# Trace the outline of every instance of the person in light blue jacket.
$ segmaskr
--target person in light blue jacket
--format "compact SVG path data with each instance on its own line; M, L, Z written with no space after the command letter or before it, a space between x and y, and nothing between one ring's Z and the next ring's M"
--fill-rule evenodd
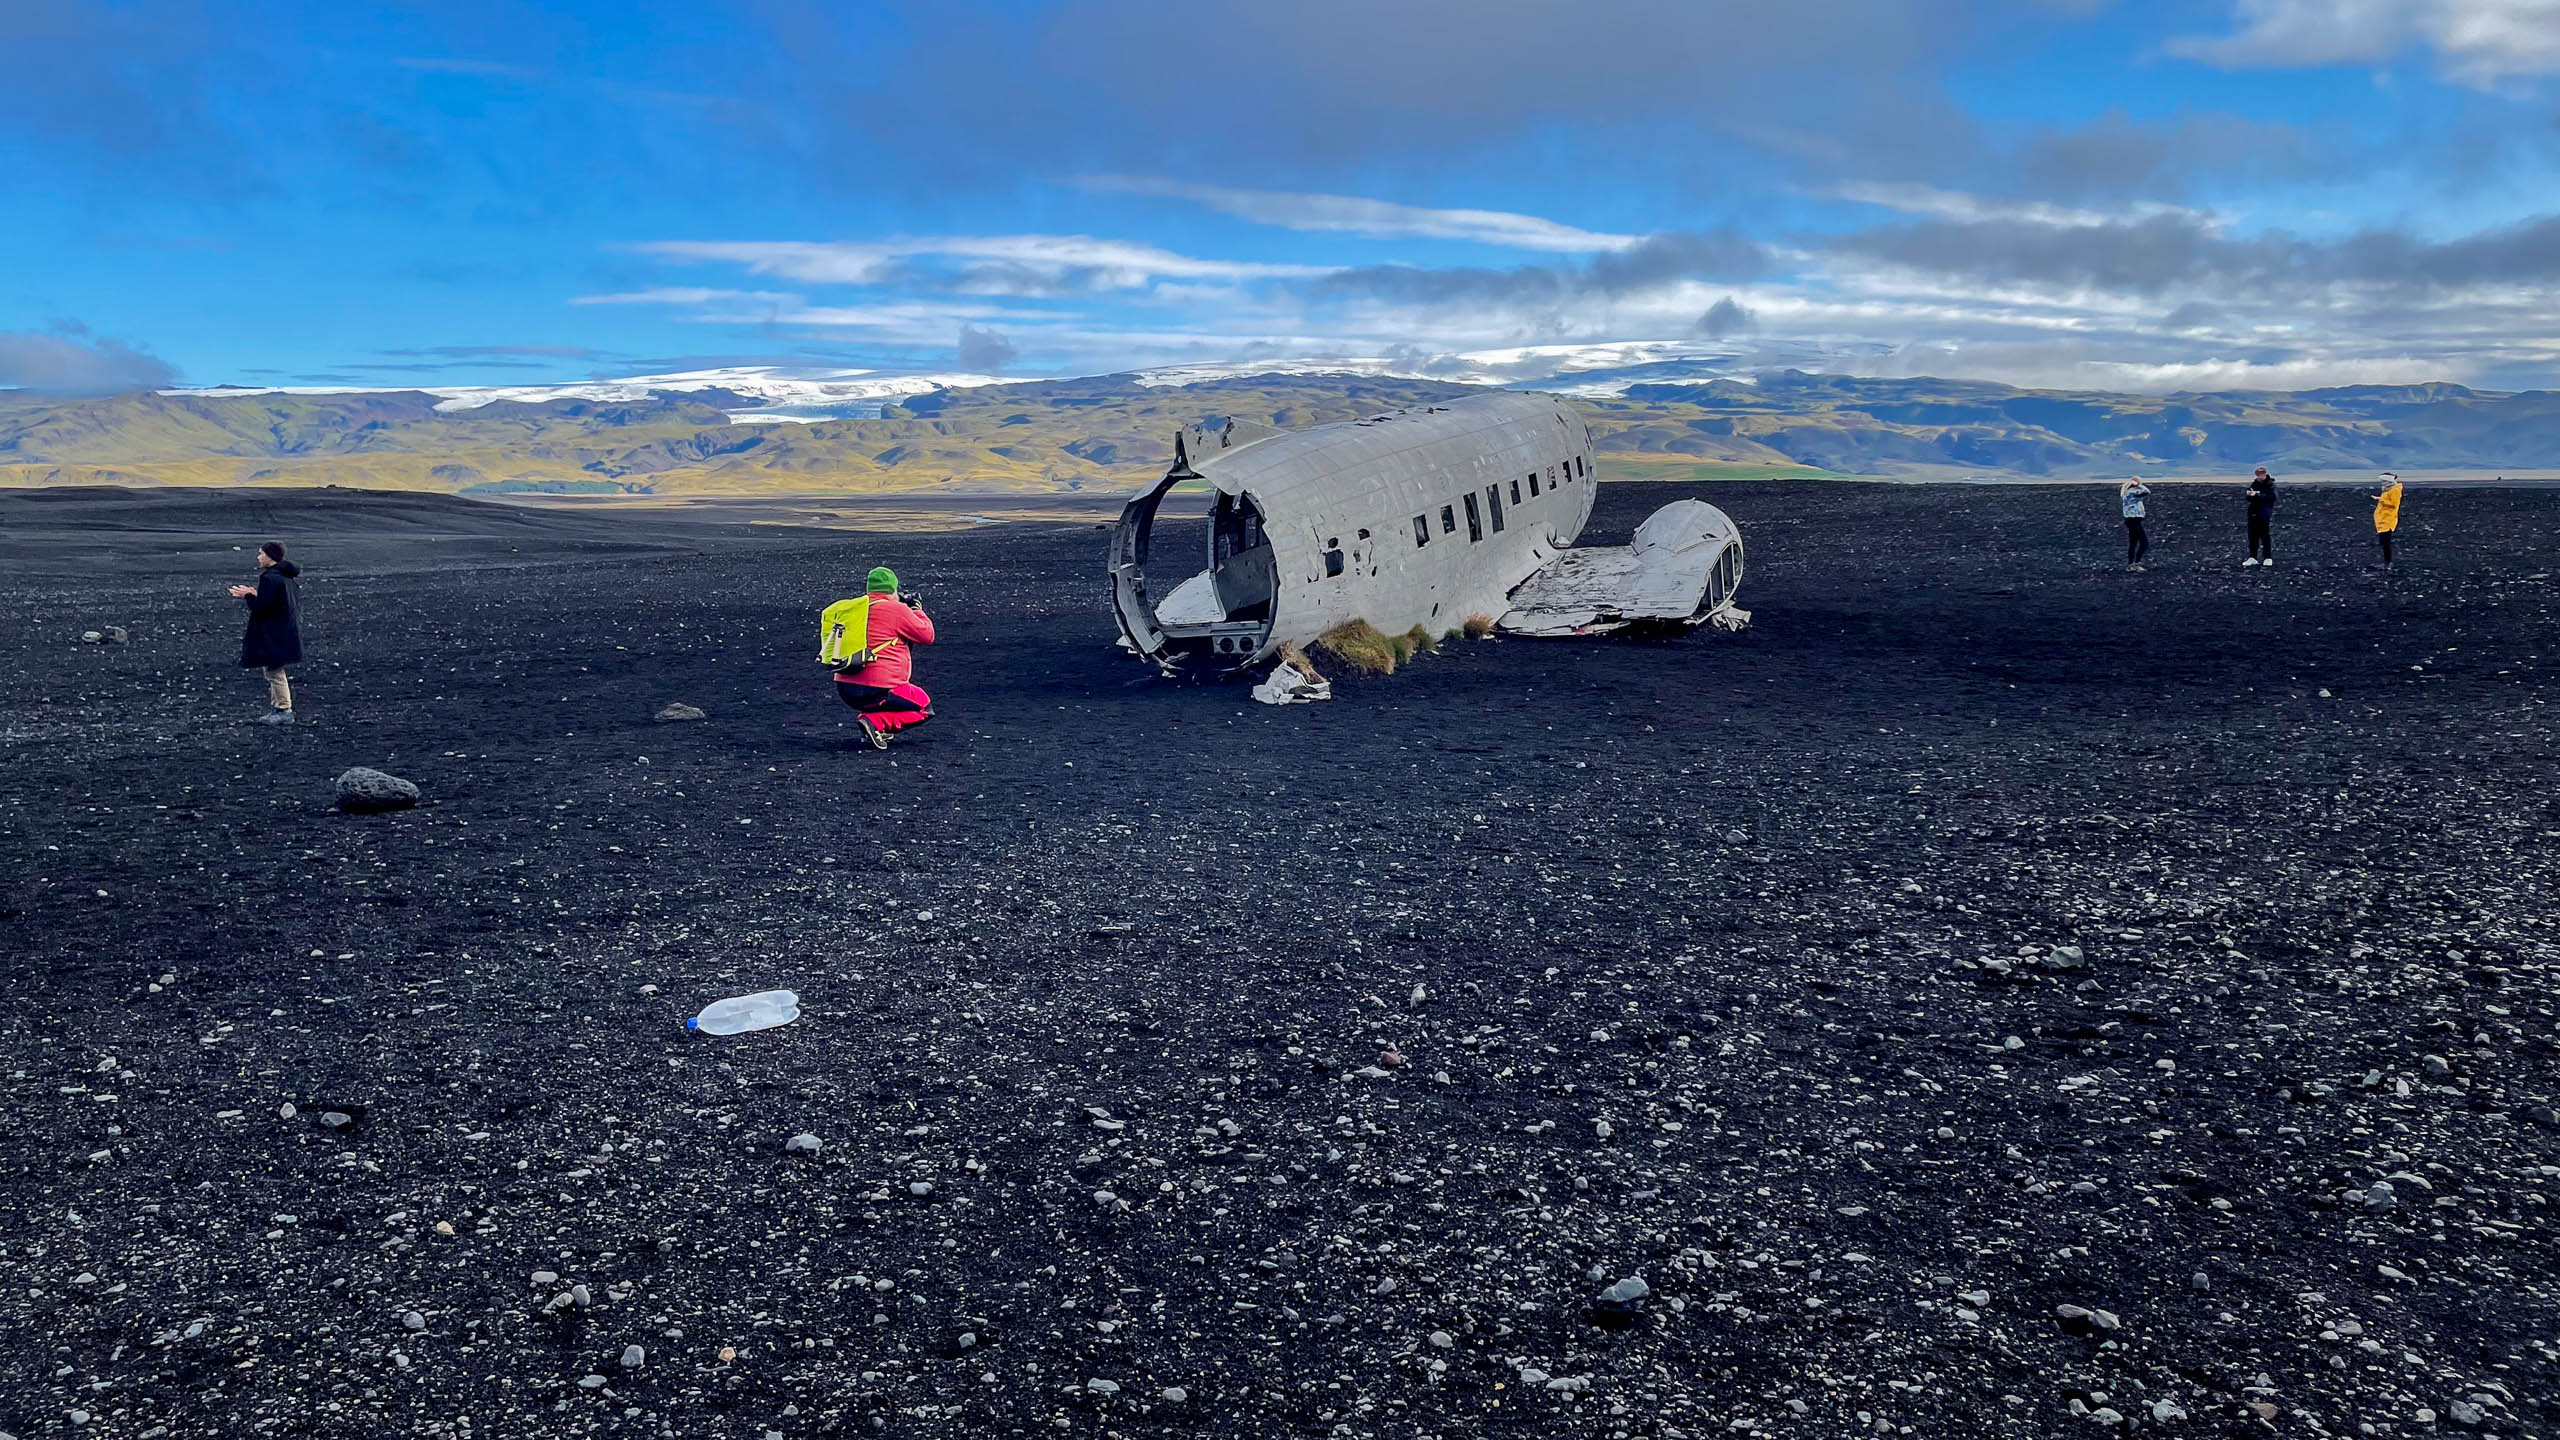
M2145 526L2147 497L2150 491L2138 476L2120 486L2120 503L2128 540L2128 569L2137 572L2143 571L2149 547Z

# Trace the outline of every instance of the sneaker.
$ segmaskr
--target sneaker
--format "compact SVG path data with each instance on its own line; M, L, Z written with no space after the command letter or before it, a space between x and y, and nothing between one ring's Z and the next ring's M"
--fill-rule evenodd
M2272 568L2276 563L2271 556L2260 562L2265 568Z
M2249 568L2257 566L2260 562L2254 557L2243 560L2243 568Z
M876 750L886 750L890 743L888 733L878 728L868 715L857 716L857 722L870 746Z
M270 725L288 725L293 723L293 712L289 709L270 708L265 714L259 717L255 723Z
M2134 563L2128 567L2132 573L2146 573L2147 567L2140 563Z

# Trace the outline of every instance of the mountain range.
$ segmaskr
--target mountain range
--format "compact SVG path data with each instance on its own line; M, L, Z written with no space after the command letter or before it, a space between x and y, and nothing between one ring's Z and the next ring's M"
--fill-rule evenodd
M1481 392L1482 385L1372 374L1132 375L935 388L916 394L883 380L817 403L742 374L656 389L636 380L508 398L507 393L163 391L70 400L0 392L0 485L320 484L475 493L533 492L661 495L905 492L1032 493L1129 488L1164 470L1177 428L1234 421L1289 429ZM1576 389L1606 473L1622 478L1800 475L1990 475L2066 477L2325 471L2547 471L2560 465L2560 392L2483 392L2448 383L2166 395L2020 389L1988 382L1868 378L1778 370L1747 379L1681 375ZM823 419L779 423L791 409Z

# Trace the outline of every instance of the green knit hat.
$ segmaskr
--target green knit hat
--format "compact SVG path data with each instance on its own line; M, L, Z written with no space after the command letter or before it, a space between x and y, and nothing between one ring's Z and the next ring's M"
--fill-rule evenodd
M900 586L895 573L885 567L875 567L867 574L866 591L871 594L887 594L896 592Z

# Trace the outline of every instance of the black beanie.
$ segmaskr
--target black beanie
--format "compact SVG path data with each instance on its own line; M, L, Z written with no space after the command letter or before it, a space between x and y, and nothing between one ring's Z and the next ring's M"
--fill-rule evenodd
M281 542L269 541L263 543L260 547L261 552L272 560L280 562L285 559L285 549Z

